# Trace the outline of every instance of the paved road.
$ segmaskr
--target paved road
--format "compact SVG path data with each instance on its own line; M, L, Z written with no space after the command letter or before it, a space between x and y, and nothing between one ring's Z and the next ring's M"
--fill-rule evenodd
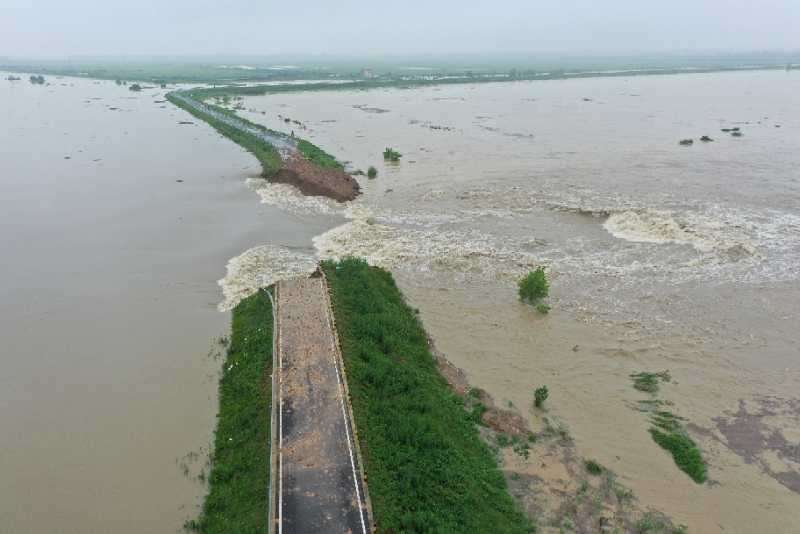
M352 425L342 383L343 376L336 350L325 285L320 277L280 282L278 286L278 415L278 458L277 509L278 533L336 533L369 534L370 523L358 460L353 441Z
M253 135L274 146L280 153L284 159L290 154L296 151L296 143L288 136L264 130L254 127L243 121L224 113L220 112L205 104L187 96L179 92L173 92L172 96L189 106L198 111L208 115L221 122L239 130Z

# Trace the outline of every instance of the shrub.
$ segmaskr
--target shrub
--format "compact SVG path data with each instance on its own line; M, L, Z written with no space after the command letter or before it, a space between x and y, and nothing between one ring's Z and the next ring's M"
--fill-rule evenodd
M524 302L535 303L549 295L549 284L543 267L538 267L537 269L528 273L518 284L520 299Z
M132 84L129 88L130 91L138 92L142 90L142 89L141 85L137 84Z
M402 156L403 155L398 152L390 147L386 147L383 153L384 160L395 162L399 161Z
M377 169L373 166L369 166L367 173L368 178L372 179L376 178L378 173Z
M535 390L534 395L534 404L536 408L541 408L548 397L549 393L547 386L546 385L540 387Z
M603 468L600 464L593 460L586 460L584 463L586 469L590 474L595 475L599 475L603 472Z

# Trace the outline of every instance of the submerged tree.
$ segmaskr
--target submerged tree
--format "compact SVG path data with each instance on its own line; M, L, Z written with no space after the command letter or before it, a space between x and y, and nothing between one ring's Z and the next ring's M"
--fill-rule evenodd
M547 297L549 293L549 284L543 267L540 267L535 270L528 273L518 284L519 296L522 301L535 304L542 299Z
M384 160L395 162L399 161L402 156L399 152L387 146L383 153Z

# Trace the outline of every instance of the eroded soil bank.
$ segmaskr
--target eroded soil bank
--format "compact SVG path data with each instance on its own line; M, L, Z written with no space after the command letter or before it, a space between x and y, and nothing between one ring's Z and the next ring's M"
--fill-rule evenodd
M360 187L355 178L340 169L330 168L324 168L309 161L296 151L285 158L282 168L272 176L268 177L269 182L282 183L293 185L306 196L324 196L340 202L353 201L360 193Z

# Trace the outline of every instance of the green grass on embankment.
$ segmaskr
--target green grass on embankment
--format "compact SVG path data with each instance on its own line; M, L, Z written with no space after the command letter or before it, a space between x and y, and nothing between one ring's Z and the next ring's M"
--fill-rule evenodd
M406 303L389 273L369 266L361 260L350 259L337 263L324 261L323 265L330 284L333 305L342 346L356 424L376 523L380 532L486 532L529 533L535 529L513 502L493 454L481 439L476 426L464 409L463 401L453 392L440 374L429 350L426 335L420 323Z
M279 153L272 145L259 138L230 126L216 119L209 115L187 105L182 101L171 94L167 94L166 98L172 103L177 106L209 124L222 134L252 153L258 159L262 166L262 175L267 178L273 176L282 167L282 161ZM320 167L343 170L344 166L333 156L309 141L299 138L294 138L299 152L308 160ZM249 121L232 111L212 104L206 104L220 113L224 113L254 128L280 136L285 134L269 129L262 125ZM187 92L185 96L200 101L192 92Z
M205 499L200 518L186 522L187 529L207 534L226 533L248 534L266 532L267 521L269 470L272 343L273 317L269 298L264 290L242 301L233 311L232 334L219 385L219 412L215 434L213 458L209 480L209 492Z
M223 135L241 146L253 154L262 165L262 175L267 178L273 176L282 167L282 161L279 153L272 145L257 137L233 127L218 120L209 115L187 105L182 101L169 93L166 97L170 102L210 125ZM237 116L238 120L244 120Z
M315 145L303 139L297 139L297 148L306 158L320 167L325 168L329 168L343 170L344 166L331 155Z

